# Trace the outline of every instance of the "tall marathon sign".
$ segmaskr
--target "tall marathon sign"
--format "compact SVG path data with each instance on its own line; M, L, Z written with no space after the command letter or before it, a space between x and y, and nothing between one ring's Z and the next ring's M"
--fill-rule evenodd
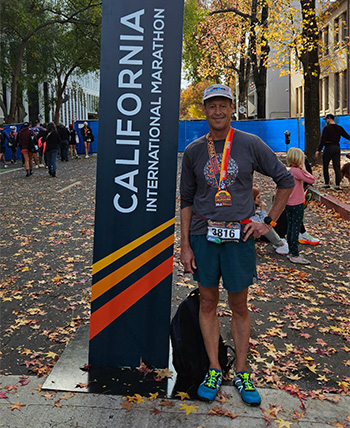
M95 366L138 367L141 359L147 364L160 368L166 368L168 363L175 212L175 195L176 183L183 13L183 0L131 0L123 2L104 0L102 24L101 82L99 124L95 230L89 354L89 363Z

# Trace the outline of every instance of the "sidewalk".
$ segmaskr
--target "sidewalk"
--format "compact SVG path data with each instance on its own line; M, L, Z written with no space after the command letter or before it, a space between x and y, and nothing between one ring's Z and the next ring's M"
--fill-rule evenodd
M19 385L16 393L8 393L9 398L0 400L1 427L8 428L117 428L200 428L236 428L264 428L268 426L275 427L307 428L346 427L346 417L349 421L350 407L350 397L339 397L339 403L309 399L305 401L305 410L300 409L301 402L286 392L265 388L260 389L262 400L261 408L251 408L244 405L239 397L236 389L229 386L222 387L225 403L214 402L210 404L200 402L156 399L149 401L145 398L140 404L134 404L130 410L126 409L130 403L120 396L108 396L82 393L60 392L59 393L39 391L43 380L35 377L30 377L30 382L24 386ZM0 387L18 384L18 376L8 376L0 379ZM332 399L336 398L332 395L328 396ZM226 415L219 416L226 411Z
M3 211L3 234L1 244L2 285L0 289L1 344L0 365L0 427L9 428L105 428L155 428L278 427L305 428L350 427L349 365L350 338L349 315L349 223L316 201L310 202L305 218L307 230L321 239L321 245L300 247L313 264L306 266L297 266L275 253L269 244L257 243L259 281L252 287L249 301L253 326L252 333L250 364L262 398L261 408L249 408L241 400L235 388L230 385L222 386L223 398L210 404L193 401L151 399L134 396L128 400L120 396L89 394L83 392L45 391L40 388L56 361L63 359L65 347L79 326L87 322L89 302L93 232L93 210L96 157L58 164L58 179L50 178L44 169L35 170L33 176L26 179L22 168L1 170ZM172 313L194 285L191 278L183 274L179 261L177 229L176 234ZM229 340L229 316L223 297L220 303L220 318L224 339ZM256 181L266 200L270 200L275 188L273 183L258 174ZM38 378L33 372L40 373L45 374Z

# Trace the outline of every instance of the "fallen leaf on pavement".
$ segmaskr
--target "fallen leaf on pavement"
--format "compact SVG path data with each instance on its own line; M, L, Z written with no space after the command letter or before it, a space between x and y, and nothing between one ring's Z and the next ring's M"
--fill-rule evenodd
M189 413L193 412L197 413L197 411L199 407L198 405L188 405L184 403L181 403L180 405L180 409L186 411L186 415L191 414Z

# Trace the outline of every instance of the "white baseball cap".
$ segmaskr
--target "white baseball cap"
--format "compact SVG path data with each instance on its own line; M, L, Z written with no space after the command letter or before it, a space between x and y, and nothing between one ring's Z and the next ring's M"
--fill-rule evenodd
M203 102L210 98L215 97L224 97L229 99L233 102L233 97L231 89L228 86L220 84L214 84L207 87L204 91Z

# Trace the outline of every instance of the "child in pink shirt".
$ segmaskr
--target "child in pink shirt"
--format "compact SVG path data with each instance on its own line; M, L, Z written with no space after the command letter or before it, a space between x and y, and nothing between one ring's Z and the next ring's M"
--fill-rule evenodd
M286 206L287 222L287 239L289 247L290 255L287 256L292 263L307 264L311 263L306 259L299 255L298 245L298 241L300 229L303 220L304 210L304 193L303 182L313 184L315 180L313 175L306 171L305 166L305 156L301 149L295 148L291 148L287 153L287 164L291 167L290 170L294 176L295 186L290 196Z

